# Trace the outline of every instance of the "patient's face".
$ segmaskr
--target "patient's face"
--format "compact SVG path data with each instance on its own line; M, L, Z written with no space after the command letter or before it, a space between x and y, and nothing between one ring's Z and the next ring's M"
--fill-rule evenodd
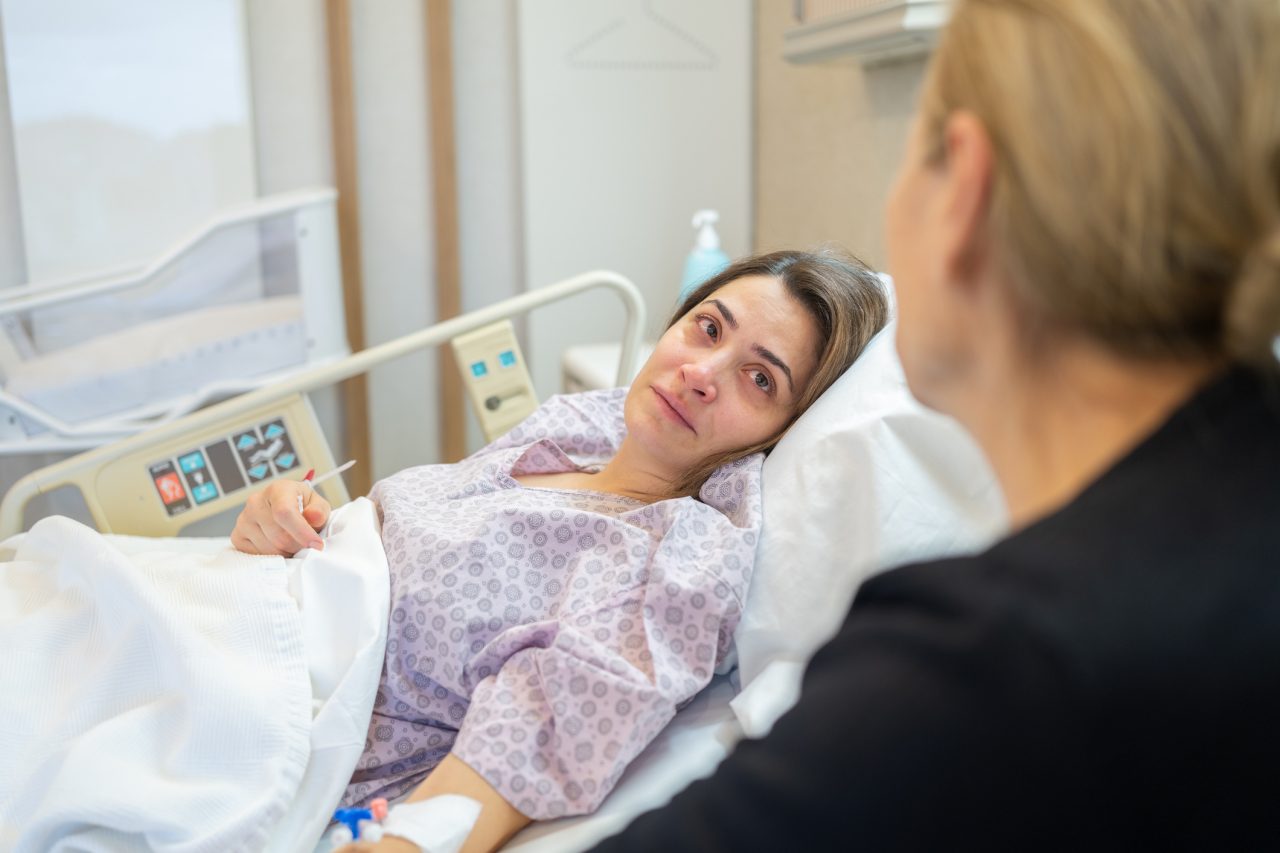
M747 276L720 288L668 329L633 383L626 402L625 414L629 435L678 474L716 454L741 449L771 437L786 424L799 397L816 368L815 343L818 331L814 320L775 277Z

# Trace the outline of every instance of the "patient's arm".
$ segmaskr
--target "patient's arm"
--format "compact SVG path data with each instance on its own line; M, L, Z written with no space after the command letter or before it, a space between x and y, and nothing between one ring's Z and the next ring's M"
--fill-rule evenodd
M482 808L479 818L461 853L486 853L496 849L519 830L530 823L530 819L510 805L489 783L462 760L450 753L414 791L405 801L413 802L444 794L455 794L468 797L480 803Z
M246 553L291 556L304 548L323 549L323 542L317 532L326 522L330 513L330 504L308 485L298 481L277 480L261 491L250 497L237 520L231 536L231 543L238 550ZM302 498L303 511L299 512L299 498Z
M445 794L466 796L482 804L480 815L461 853L488 853L498 848L515 833L529 823L530 819L515 809L491 786L462 760L449 755L404 802L414 802ZM417 853L417 846L389 834L376 844L356 843L340 849L337 853Z

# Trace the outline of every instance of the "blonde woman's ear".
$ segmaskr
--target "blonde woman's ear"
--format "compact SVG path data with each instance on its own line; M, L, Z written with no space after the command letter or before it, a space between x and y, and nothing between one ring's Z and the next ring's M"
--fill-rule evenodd
M944 228L943 255L948 271L963 280L974 272L973 265L986 254L981 242L987 233L984 227L989 211L995 165L994 149L989 133L975 114L961 110L948 115L943 128L944 159L940 166L942 173L940 178L944 183L940 214Z

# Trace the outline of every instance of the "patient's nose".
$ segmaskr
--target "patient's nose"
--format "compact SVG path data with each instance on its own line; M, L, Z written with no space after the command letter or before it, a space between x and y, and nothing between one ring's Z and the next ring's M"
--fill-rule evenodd
M704 403L712 402L716 398L718 382L716 365L712 359L689 361L682 368L682 376L686 384L698 397Z

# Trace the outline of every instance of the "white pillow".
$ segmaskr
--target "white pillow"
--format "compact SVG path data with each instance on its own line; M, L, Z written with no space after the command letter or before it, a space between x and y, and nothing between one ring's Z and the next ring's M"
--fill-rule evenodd
M923 407L911 397L895 349L892 321L836 383L801 417L768 458L763 469L764 526L745 612L735 634L743 689L732 705L747 735L761 737L796 700L805 663L842 623L858 585L870 575L905 562L980 549L1006 528L1003 501L987 463L974 442L954 420Z

